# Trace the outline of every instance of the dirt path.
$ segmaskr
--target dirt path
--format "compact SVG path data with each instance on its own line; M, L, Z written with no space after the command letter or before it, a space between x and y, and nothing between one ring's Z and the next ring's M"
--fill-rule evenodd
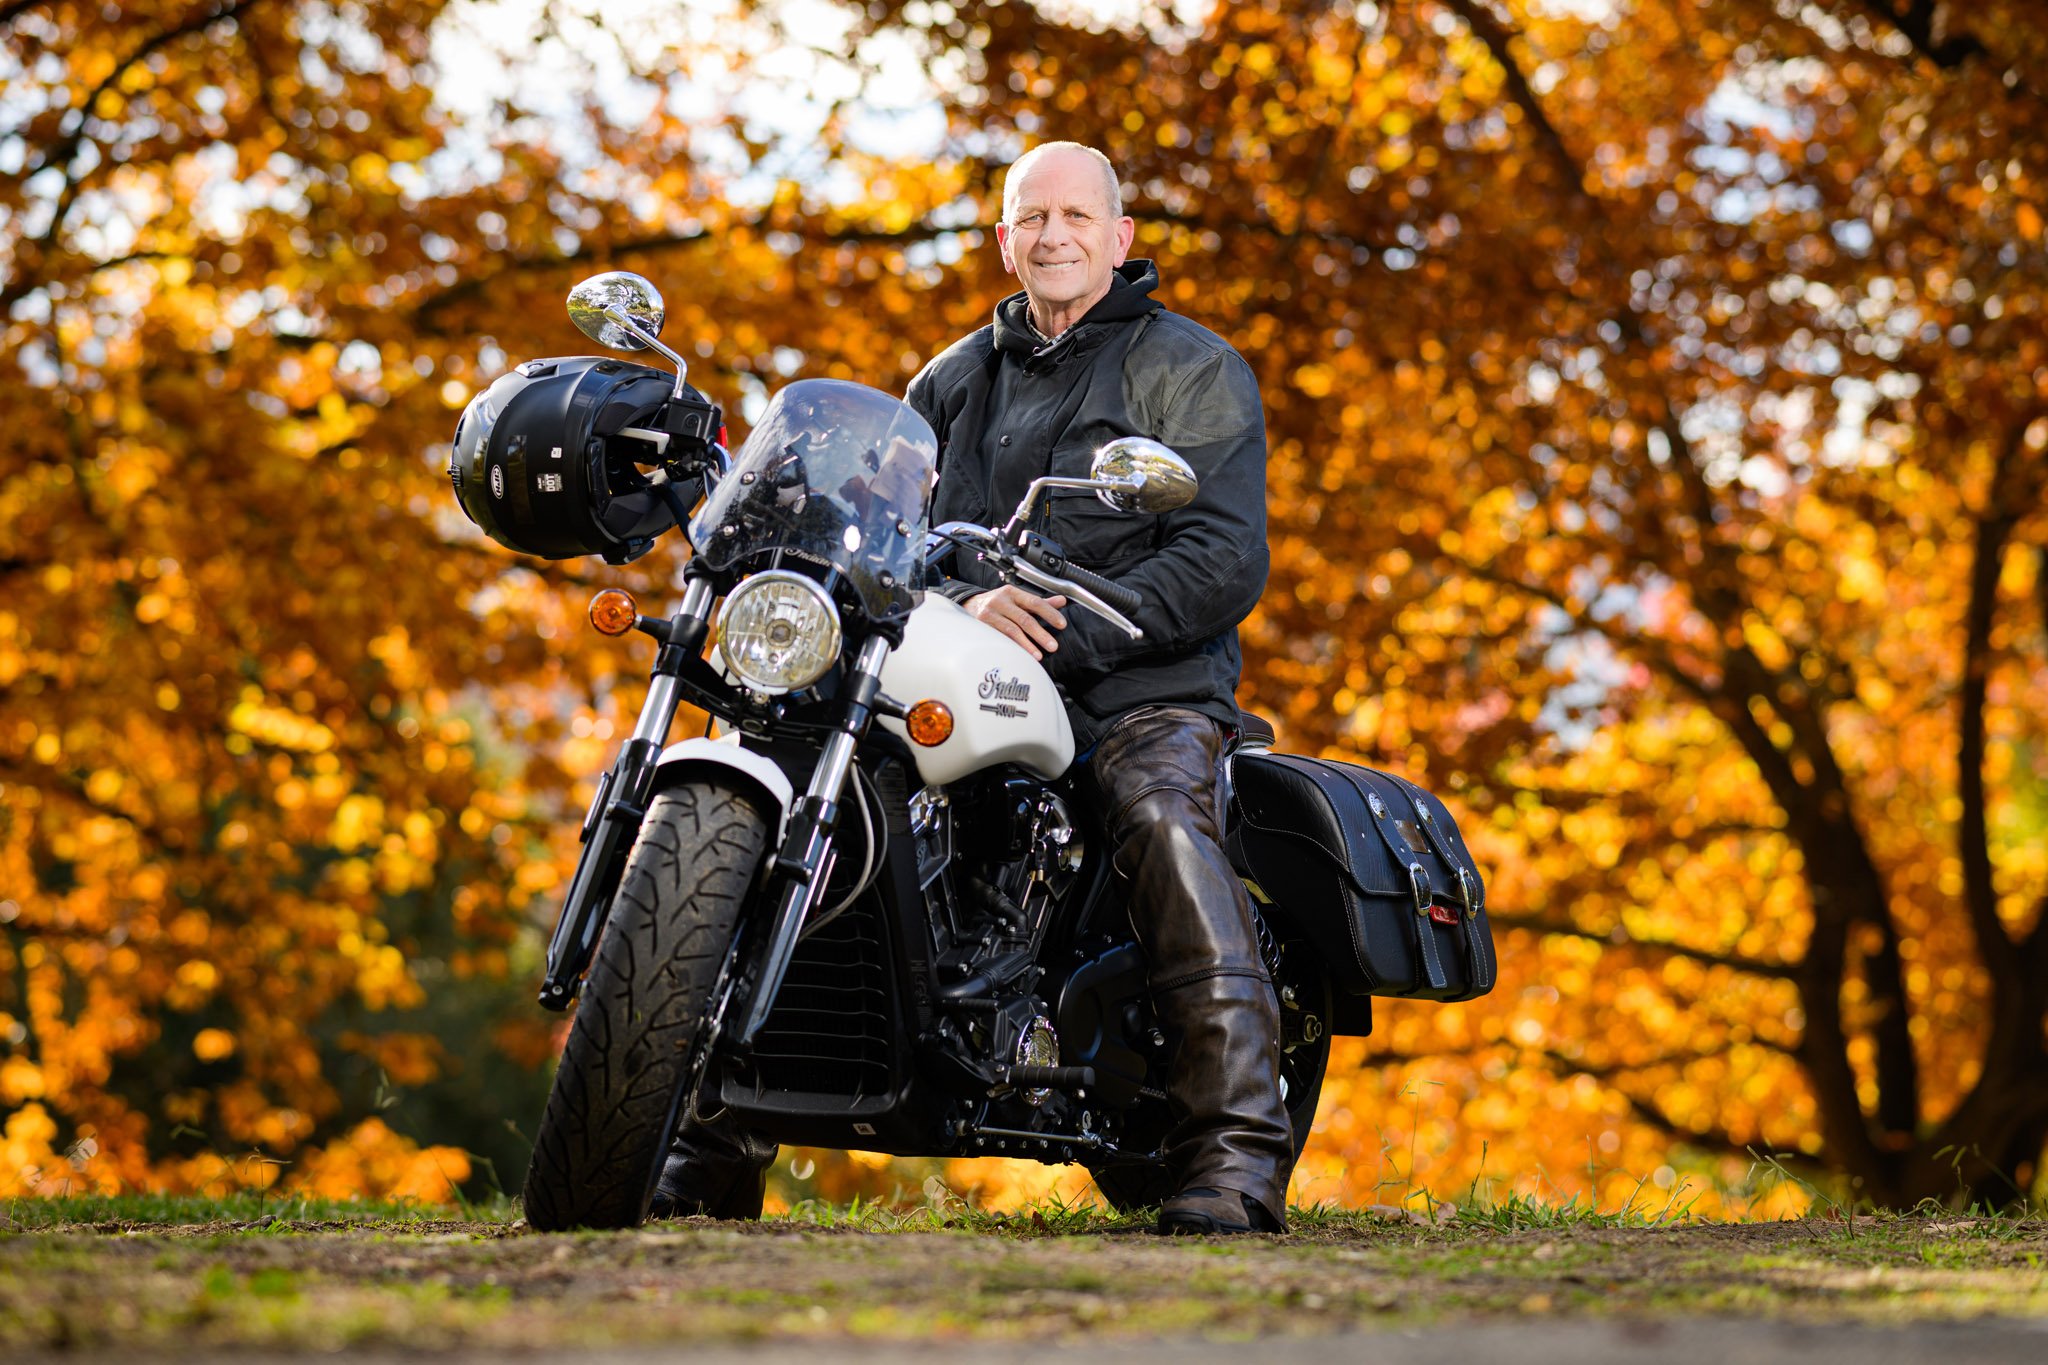
M1862 1326L1751 1323L1727 1318L1660 1323L1567 1319L1529 1324L1433 1327L1259 1341L1260 1365L1324 1365L1331 1361L1368 1361L1375 1365L1463 1365L1511 1359L1517 1365L1640 1365L1649 1358L1661 1365L1916 1365L1945 1360L1978 1365L2037 1365L2048 1353L2048 1331L2037 1322L1990 1319L1881 1329ZM615 1348L573 1356L592 1365L667 1365L683 1357L693 1365L862 1365L937 1365L962 1359L960 1346L808 1341L767 1341L753 1346ZM1245 1342L1190 1339L1141 1343L1072 1343L1062 1346L1061 1359L1100 1365L1244 1365ZM1044 1344L974 1347L975 1365L1049 1365ZM334 1357L351 1365L421 1365L419 1352L345 1351ZM507 1355L463 1350L431 1357L442 1365L504 1365ZM235 1351L233 1365L280 1365L304 1355ZM21 1358L25 1365L51 1365L115 1359L94 1354L56 1356L33 1353Z
M1353 1224L1279 1238L1163 1241L1137 1232L1042 1233L1027 1222L1005 1231L869 1232L691 1222L625 1235L535 1236L498 1223L307 1224L73 1227L0 1235L0 1355L145 1355L228 1349L242 1362L308 1350L343 1351L355 1362L430 1351L475 1361L565 1346L624 1365L691 1346L693 1359L747 1360L900 1358L911 1343L1006 1362L1045 1342L1087 1347L1091 1359L1241 1363L1243 1340L1260 1339L1260 1365L1331 1357L1334 1348L1392 1362L1472 1361L1512 1353L1520 1365L1584 1365L1653 1348L1668 1361L1798 1359L1803 1365L1962 1353L1972 1359L2048 1360L2048 1223L1902 1220L1525 1231Z

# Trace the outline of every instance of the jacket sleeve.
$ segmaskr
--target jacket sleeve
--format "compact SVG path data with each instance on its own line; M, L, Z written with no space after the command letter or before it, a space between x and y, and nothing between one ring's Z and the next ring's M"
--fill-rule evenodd
M1201 486L1188 506L1164 515L1160 548L1113 579L1141 595L1144 604L1129 617L1145 634L1136 641L1090 610L1069 604L1058 650L1046 659L1053 678L1069 686L1081 686L1119 665L1145 656L1183 654L1236 626L1254 609L1263 591L1270 563L1266 535L1266 448L1263 412L1255 379L1248 364L1233 351L1220 350L1162 377L1152 430L1191 465ZM1130 376L1138 388L1150 382L1148 375Z
M940 388L939 372L944 353L928 362L911 381L905 392L904 401L932 427L943 451L947 440L949 423L945 411L945 395ZM950 576L935 568L927 572L923 590L937 593L956 602L961 602L995 585L992 575L983 575L991 581L984 583L972 581L977 566L962 563L964 551L954 550L951 561L955 575L964 574L968 577ZM936 501L936 485L930 492L931 500Z

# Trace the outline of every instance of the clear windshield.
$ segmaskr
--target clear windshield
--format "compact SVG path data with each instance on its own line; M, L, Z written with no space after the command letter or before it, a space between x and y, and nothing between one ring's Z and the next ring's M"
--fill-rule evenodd
M907 612L926 528L926 504L936 462L936 439L927 423L904 403L875 389L838 380L803 380L777 392L724 477L690 524L689 540L707 567L720 571L756 557L768 568L767 551L831 566L846 577L874 618L891 619Z

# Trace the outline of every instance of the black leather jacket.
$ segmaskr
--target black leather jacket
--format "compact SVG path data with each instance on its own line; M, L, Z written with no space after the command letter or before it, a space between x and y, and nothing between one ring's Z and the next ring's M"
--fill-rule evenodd
M1264 415L1252 370L1224 340L1150 298L1160 279L1151 261L1133 261L1121 266L1109 292L1083 319L1047 345L1031 329L1022 292L998 304L994 321L936 356L912 381L905 399L930 422L940 441L941 468L930 520L1006 521L1031 479L1046 474L1086 476L1093 450L1116 436L1137 434L1160 440L1188 459L1201 484L1190 506L1156 517L1115 512L1090 495L1054 491L1030 522L1077 563L1137 590L1145 602L1131 618L1146 634L1137 642L1087 610L1069 606L1059 648L1044 661L1066 700L1079 752L1089 749L1117 718L1142 706L1183 705L1235 726L1240 654L1236 627L1258 602L1267 576ZM939 589L959 598L997 584L979 565L959 564L957 581Z

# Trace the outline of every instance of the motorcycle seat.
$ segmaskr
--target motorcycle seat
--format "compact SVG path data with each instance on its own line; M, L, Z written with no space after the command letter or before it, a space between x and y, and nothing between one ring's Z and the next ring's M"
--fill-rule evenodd
M1236 748L1240 750L1269 750L1277 741L1276 727L1264 717L1240 709L1238 725L1239 735Z

